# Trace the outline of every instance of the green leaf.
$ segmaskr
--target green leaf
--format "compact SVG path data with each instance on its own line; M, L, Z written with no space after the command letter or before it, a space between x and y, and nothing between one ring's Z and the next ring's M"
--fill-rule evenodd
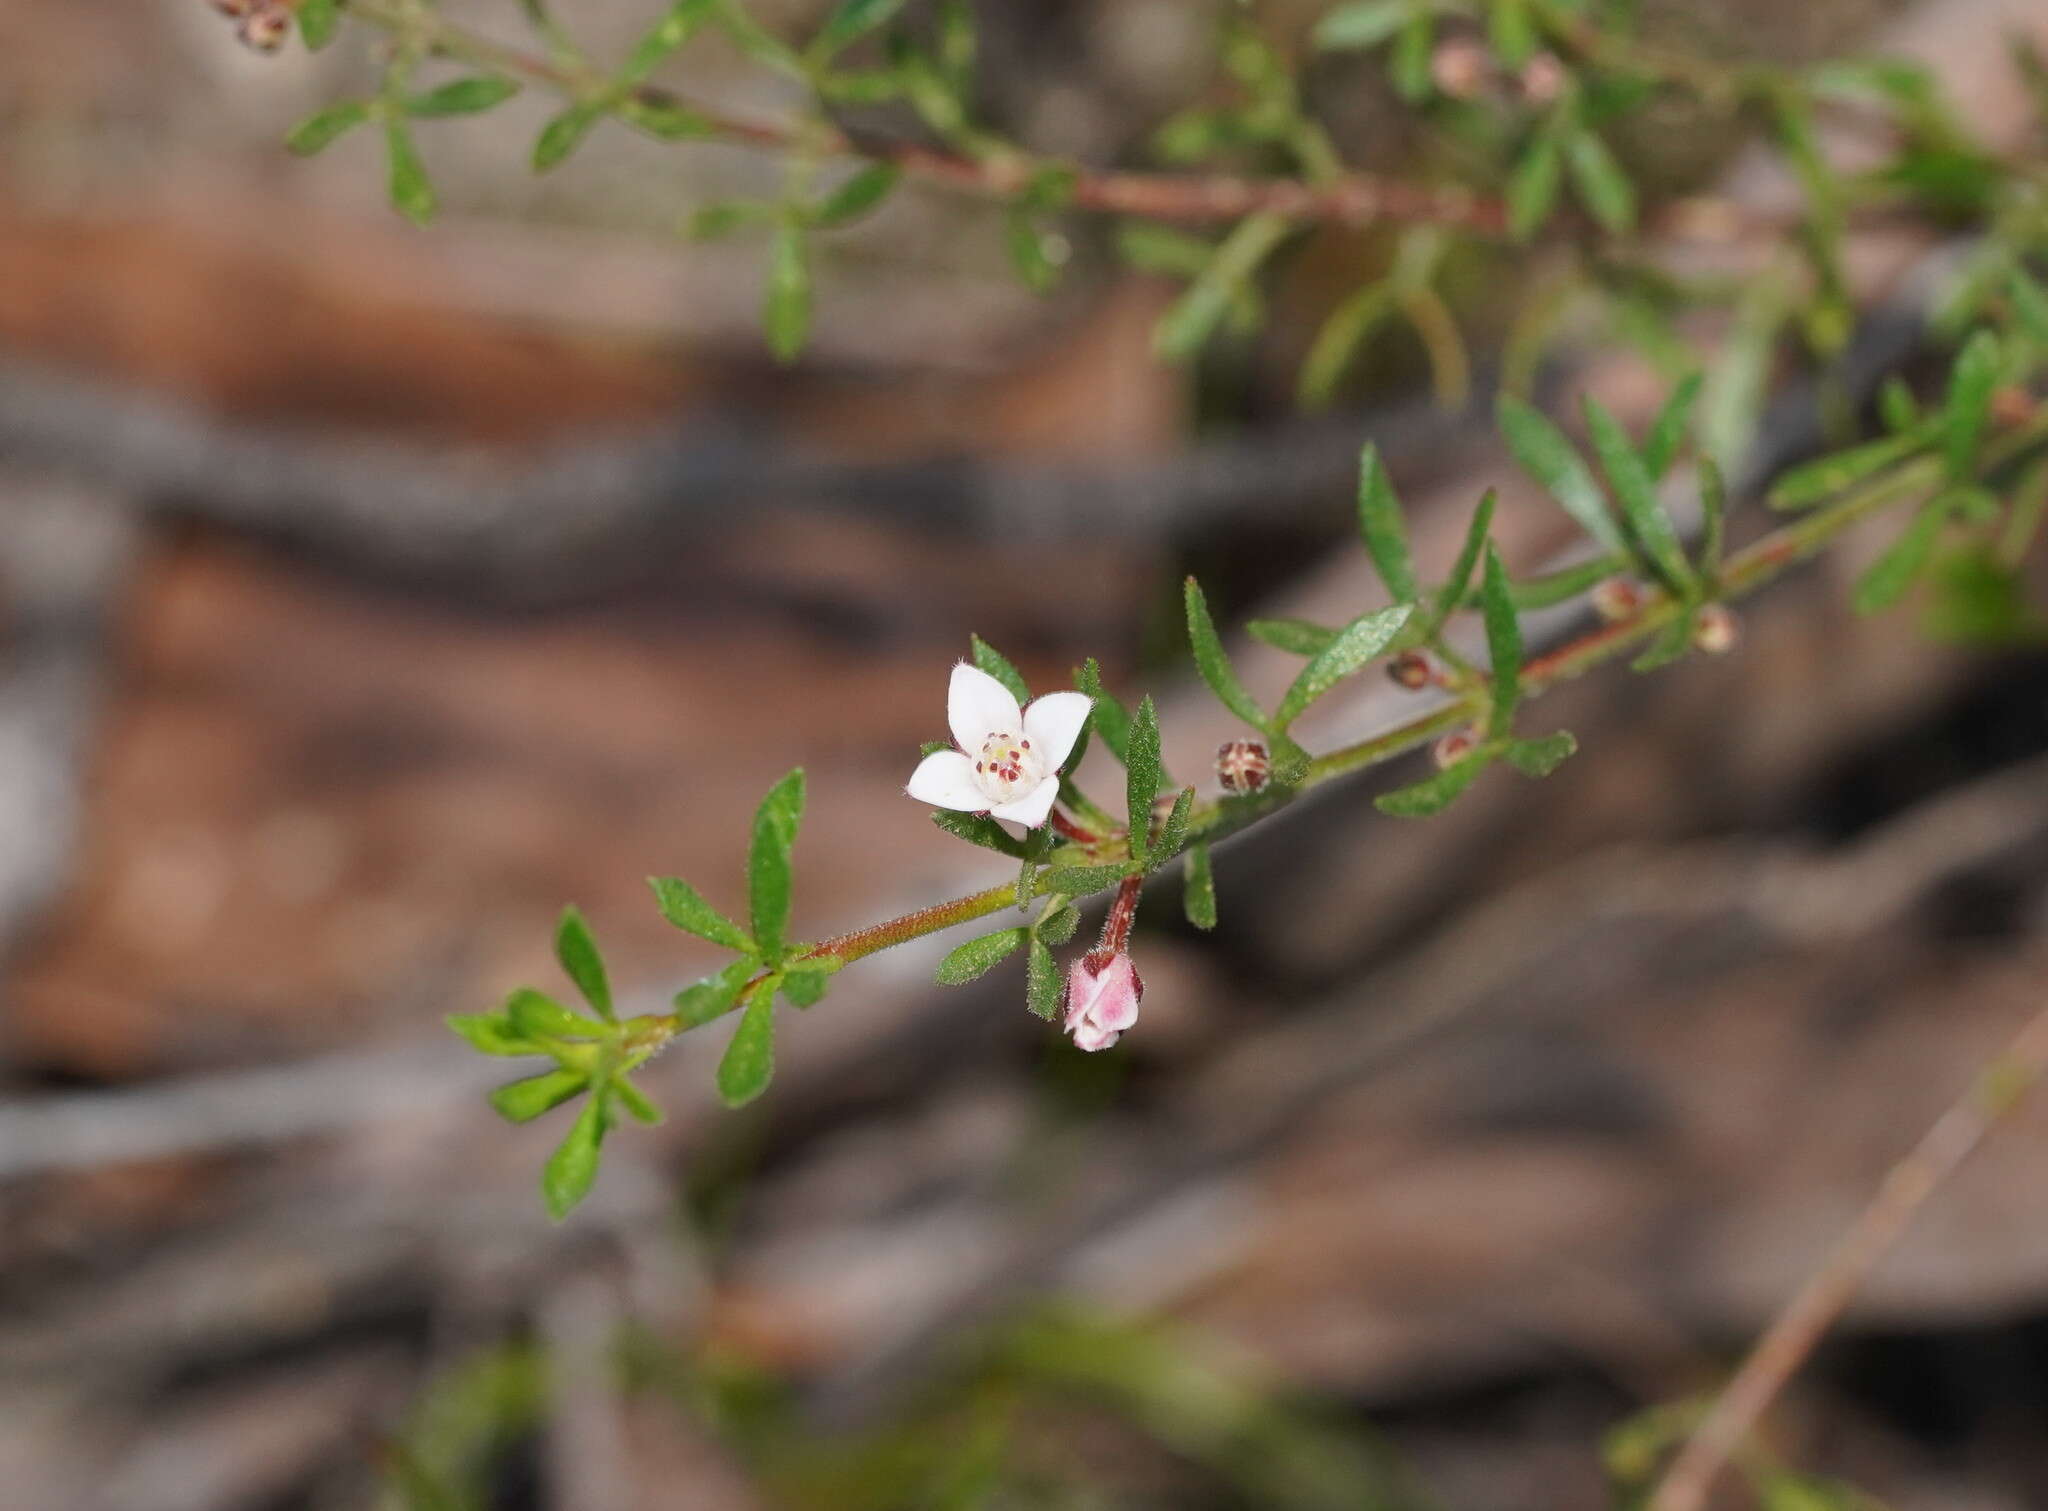
M609 1084L610 1091L617 1101L625 1107L628 1113L641 1123L652 1126L665 1121L661 1109L622 1073L614 1076Z
M1480 772L1490 763L1491 755L1482 749L1414 784L1377 796L1374 806L1390 816L1418 818L1432 816L1446 808L1470 786Z
M1255 212L1241 221L1219 245L1206 267L1162 317L1154 331L1154 351L1168 362L1183 362L1196 355L1262 263L1291 230L1290 221L1274 212Z
M1506 570L1491 540L1486 545L1481 595L1482 610L1491 666L1491 705L1488 724L1489 733L1497 736L1507 733L1520 697L1520 680L1523 644Z
M413 144L410 132L402 118L387 119L385 132L388 164L387 193L394 208L417 226L425 226L435 214L436 199L424 167Z
M1788 510L1816 505L1930 445L1937 433L1937 426L1924 424L1907 431L1873 441L1799 465L1782 474L1772 486L1767 500L1773 509Z
M1999 377L2000 360L1997 339L1988 331L1979 331L1968 340L1952 371L1943 417L1944 450L1948 477L1959 482L1970 475L1989 412L1991 399Z
M2048 292L2023 269L2016 267L2011 270L2010 291L2014 313L2027 336L2038 345L2048 348Z
M1128 265L1140 272L1186 278L1196 277L1213 253L1213 244L1199 237L1151 222L1134 220L1121 222L1116 229L1116 249Z
M1710 582L1717 580L1724 553L1727 509L1725 487L1719 465L1710 457L1701 457L1697 468L1702 512L1702 534L1698 554L1699 570Z
M800 1009L806 1009L814 1005L826 995L831 973L824 971L797 970L793 962L790 969L785 972L782 985L783 994L790 1003Z
M753 944L743 929L712 906L684 880L672 877L649 877L648 881L662 916L673 926L716 944L739 951L750 951Z
M285 139L288 150L298 156L312 156L324 150L342 135L369 119L372 109L367 101L349 100L330 106L302 120L290 130Z
M1085 897L1118 885L1130 869L1121 865L1053 867L1041 873L1036 888L1039 894L1059 893L1071 897Z
M1538 42L1528 0L1493 0L1489 21L1489 42L1496 57L1509 69L1520 69L1531 57Z
M766 794L755 815L748 860L749 905L755 944L762 958L772 964L780 964L784 951L785 931L790 911L793 880L791 851L805 803L805 778L802 768L795 768Z
M1015 666L978 635L972 635L971 640L971 659L976 667L1002 684L1021 705L1029 701L1030 695L1027 683Z
M1507 186L1506 197L1510 235L1518 242L1527 242L1542 226L1554 208L1561 179L1561 152L1555 136L1547 130L1532 140L1515 166Z
M1414 104L1426 99L1432 91L1431 63L1435 40L1435 18L1426 6L1413 6L1398 36L1389 64L1389 79L1396 93L1403 101Z
M574 1012L539 991L529 988L520 988L508 995L504 1010L505 1017L514 1033L534 1041L561 1038L588 1039L601 1031L595 1021Z
M799 226L786 222L778 225L772 239L764 294L763 325L770 352L781 362L792 362L801 352L808 338L812 302L810 269L804 237Z
M1153 848L1149 863L1155 868L1177 855L1186 844L1187 826L1195 794L1193 786L1183 786L1161 828L1157 844Z
M747 8L736 0L717 0L714 7L719 26L742 54L758 64L802 82L809 82L811 74L797 54L753 19Z
M1313 656L1325 649L1336 637L1337 630L1304 620L1290 619L1251 620L1246 627L1248 633L1265 644L1294 655Z
M1130 716L1118 699L1103 690L1098 663L1090 657L1076 674L1075 681L1077 689L1088 695L1093 703L1091 725L1095 733L1120 763L1126 763L1130 723Z
M717 8L714 0L677 0L658 23L643 36L629 55L615 82L619 88L628 88L645 79L667 58L686 44L703 24L712 17Z
M301 37L308 50L319 51L329 44L338 28L340 11L339 0L300 0L295 13Z
M1497 405L1497 421L1518 464L1562 505L1568 513L1605 552L1632 560L1636 556L1610 511L1604 492L1573 444L1546 416L1515 396L1503 394Z
M712 240L721 238L752 225L762 223L774 218L777 212L773 205L758 201L723 201L704 205L693 212L688 223L687 234L696 240Z
M553 116L543 127L536 141L532 156L532 167L535 172L545 172L560 164L580 143L603 114L602 107L589 103L577 103Z
M614 1019L612 998L601 956L585 921L577 909L571 906L564 909L556 930L555 946L557 957L564 971L598 1014L609 1021Z
M1649 647L1630 663L1631 670L1638 672L1651 671L1681 659L1691 651L1698 618L1697 605L1687 607L1663 629Z
M939 984L949 985L963 984L980 977L1012 953L1026 941L1029 931L1021 927L1012 927L976 937L951 950L937 968L936 979Z
M1511 584L1511 595L1516 609L1525 612L1551 606L1578 596L1618 573L1627 570L1629 563L1607 556L1598 556L1583 562Z
M879 162L869 164L844 180L822 200L812 213L813 224L823 228L833 228L849 224L877 208L889 195L900 180L900 169L892 163Z
M1283 731L1315 701L1376 657L1392 642L1410 616L1414 605L1403 603L1363 614L1342 629L1326 648L1310 660L1287 691L1273 717L1271 728Z
M559 1069L497 1088L490 1093L488 1099L493 1109L509 1122L520 1123L530 1121L579 1094L588 1083L588 1076L581 1070Z
M678 1022L678 1031L687 1031L722 1016L734 1007L744 986L758 963L751 957L742 957L731 962L717 974L703 979L677 993L673 1002L673 1010Z
M1858 613L1871 614L1890 607L1901 599L1926 566L1948 517L1938 500L1922 507L1898 538L1859 578L1853 590L1852 602Z
M1024 843L1012 837L994 820L983 816L947 810L936 810L930 816L936 826L971 843L1020 860L1025 854Z
M1041 226L1029 212L1013 205L1005 218L1005 245L1012 265L1026 286L1035 293L1047 293L1057 285L1064 258L1065 244Z
M1596 397L1588 393L1583 403L1591 442L1636 538L1671 590L1684 597L1695 587L1695 579L1674 526L1657 495L1655 483L1624 429Z
M542 1189L547 1210L553 1219L559 1222L585 1198L598 1172L601 1146L607 1127L605 1096L596 1089L584 1105L570 1131L548 1160L542 1176Z
M1051 1020L1057 1017L1062 1006L1064 986L1059 969L1050 949L1042 939L1032 938L1027 958L1027 1008L1042 1019Z
M1192 652L1202 678L1228 710L1254 728L1264 732L1267 727L1266 716L1238 679L1213 623L1203 591L1194 577L1189 575L1184 582L1184 605Z
M1370 49L1389 39L1404 26L1415 6L1414 0L1352 0L1329 11L1320 18L1312 34L1313 46L1324 51Z
M716 128L709 118L672 100L643 94L631 94L618 100L615 109L620 119L634 128L663 141L699 140L714 134Z
M1079 909L1068 902L1039 918L1032 928L1033 936L1051 946L1062 945L1072 938L1078 927L1080 919Z
M1392 599L1398 603L1413 603L1420 597L1401 508L1373 443L1366 444L1361 455L1358 501L1359 528L1367 551Z
M774 1070L774 1032L773 1001L779 978L769 977L751 994L736 1030L717 1068L715 1084L726 1106L736 1108L753 1100L767 1088Z
M1574 131L1567 143L1567 160L1579 198L1604 230L1616 237L1633 231L1637 214L1635 189L1600 137L1589 130Z
M1561 731L1538 738L1509 740L1504 752L1510 763L1524 775L1534 778L1546 777L1578 750L1576 738L1569 731Z
M1695 371L1684 377L1672 391L1652 425L1642 449L1643 461L1653 480L1661 480L1676 459L1686 437L1693 409L1703 383L1703 374Z
M1887 430L1896 433L1912 430L1923 422L1920 408L1911 386L1898 373L1886 377L1879 394L1879 406L1880 416Z
M815 62L828 59L870 32L887 23L903 6L905 0L844 0L826 21L809 47L809 55Z
M1428 628L1433 632L1463 602L1471 576L1488 539L1497 497L1495 490L1489 488L1483 495L1468 525L1465 537L1451 572L1439 592L1432 610Z
M517 94L520 87L516 81L500 75L478 75L455 80L408 99L404 109L414 117L442 117L478 113L492 108Z
M1208 841L1198 840L1190 847L1183 877L1183 902L1185 915L1190 923L1201 930L1213 929L1217 923L1217 908Z
M1152 803L1162 784L1163 776L1157 718L1151 697L1146 695L1131 723L1125 754L1129 843L1132 861L1142 865L1148 855Z
M450 1014L444 1020L446 1026L464 1039L479 1052L494 1056L513 1057L546 1052L545 1048L514 1029L508 1017L500 1014Z
M1391 282L1381 281L1358 288L1339 303L1323 321L1303 362L1297 386L1298 398L1305 408L1318 409L1327 405L1361 344L1395 310L1398 291Z

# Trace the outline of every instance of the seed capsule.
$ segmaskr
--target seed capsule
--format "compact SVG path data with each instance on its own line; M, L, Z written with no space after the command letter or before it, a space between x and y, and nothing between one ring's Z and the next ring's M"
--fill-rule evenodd
M1264 744L1256 740L1240 739L1224 743L1217 752L1215 767L1218 783L1227 793L1246 794L1259 792L1268 784L1271 771L1270 754Z

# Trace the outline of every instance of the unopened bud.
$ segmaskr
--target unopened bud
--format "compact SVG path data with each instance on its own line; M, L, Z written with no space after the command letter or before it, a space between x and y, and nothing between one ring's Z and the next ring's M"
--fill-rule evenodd
M1702 652L1718 655L1727 653L1735 648L1740 638L1740 624L1735 614L1723 604L1713 603L1702 607L1695 622L1692 637L1694 646Z
M252 50L265 54L276 53L283 45L291 29L291 13L288 8L271 0L253 6L242 18L237 31L238 38Z
M1436 743L1432 751L1433 760L1439 769L1449 767L1471 755L1478 745L1478 736L1472 729L1464 729L1445 736Z
M1603 620L1617 622L1631 617L1639 611L1643 603L1643 594L1640 585L1627 577L1613 577L1602 581L1593 588L1589 596L1590 605Z
M2032 418L2037 408L2035 397L2025 389L2017 386L2007 385L1994 390L1990 402L1990 415L1994 423L2003 428L2011 428L2024 424Z
M1427 655L1411 650L1398 654L1389 661L1386 668L1389 678L1400 687L1413 691L1428 687L1435 678L1435 670Z
M257 8L261 0L209 0L213 7L222 14L231 19L240 20Z
M1562 94L1567 82L1566 69L1553 53L1542 52L1531 58L1521 71L1519 81L1524 97L1530 105L1541 107L1554 103Z
M1225 743L1218 748L1215 765L1217 780L1225 791L1234 794L1250 794L1259 792L1268 784L1271 772L1270 754L1262 742L1249 739L1237 739Z
M1476 97L1485 87L1492 72L1492 59L1486 48L1474 39L1461 37L1447 40L1435 49L1430 62L1431 79L1439 91L1452 99L1468 100Z

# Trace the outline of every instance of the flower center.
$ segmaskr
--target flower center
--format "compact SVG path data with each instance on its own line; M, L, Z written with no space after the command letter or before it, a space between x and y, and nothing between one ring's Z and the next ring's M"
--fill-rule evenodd
M975 760L976 781L997 807L1034 789L1047 775L1043 761L1029 739L1010 733L995 733L985 740Z

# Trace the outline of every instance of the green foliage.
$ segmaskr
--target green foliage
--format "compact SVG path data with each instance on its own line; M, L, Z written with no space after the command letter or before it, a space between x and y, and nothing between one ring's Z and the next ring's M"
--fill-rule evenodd
M1340 630L1329 645L1309 660L1281 700L1269 726L1276 732L1286 730L1307 708L1341 682L1374 660L1391 644L1412 613L1413 605L1404 603L1364 613Z
M804 770L796 768L779 781L764 798L755 815L747 866L750 911L755 945L762 959L771 964L781 964L785 952L784 933L789 917L793 879L791 851L806 799Z
M1503 394L1497 405L1497 420L1514 458L1527 474L1555 498L1588 535L1609 555L1633 559L1633 550L1610 511L1606 495L1570 440L1543 414L1513 395Z
M586 1099L572 1127L546 1163L542 1178L544 1202L551 1217L559 1222L584 1199L593 1184L599 1167L602 1143L609 1128L607 1088L599 1087Z
M743 929L705 901L695 889L679 878L651 876L648 880L661 915L673 926L711 942L734 950L752 951L752 941Z
M1947 520L1947 509L1939 498L1922 506L1891 546L1857 579L1851 598L1858 613L1873 614L1897 604L1927 566Z
M1522 647L1518 618L1504 565L1490 540L1486 546L1482 591L1482 609L1491 667L1491 693L1487 732L1495 736L1505 735L1511 727L1515 709L1519 701Z
M1094 658L1089 658L1075 674L1075 687L1092 699L1091 728L1120 763L1126 762L1131 718L1121 703L1103 689L1098 665Z
M774 1070L774 995L776 978L771 976L752 992L747 1000L738 1026L716 1070L716 1086L727 1106L737 1108L755 1099L766 1090Z
M1992 395L1998 381L2001 356L1996 338L1988 331L1981 330L1972 335L1953 367L1942 422L1945 461L1949 478L1957 482L1969 477L1988 418Z
M1628 235L1635 227L1637 214L1635 189L1600 137L1588 129L1573 131L1566 142L1566 158L1578 197L1605 231L1616 237Z
M557 958L564 972L576 985L588 1003L600 1016L609 1021L615 1017L609 984L600 953L580 912L571 906L564 909L558 923L555 942Z
M1183 901L1185 916L1197 928L1207 930L1215 928L1218 921L1217 908L1209 847L1207 841L1198 841L1189 848L1183 875Z
M593 102L579 102L557 113L546 122L536 140L532 154L532 166L535 172L546 172L561 164L578 147L605 112L602 106Z
M518 82L501 75L477 75L455 80L409 98L404 105L407 113L415 117L435 118L480 113L501 104L519 92Z
M821 228L835 228L853 223L878 208L896 188L901 178L901 170L891 163L872 163L856 171L845 179L821 201L811 213L811 224Z
M1014 859L1023 859L1027 851L1024 843L1014 838L994 820L985 816L940 809L932 812L931 819L936 826L975 845L995 851Z
M732 1010L737 1004L741 990L759 963L750 954L735 960L719 972L684 989L675 996L673 1006L679 1032L702 1025Z
M1143 699L1131 724L1125 752L1127 805L1130 854L1134 863L1142 867L1149 857L1151 812L1154 798L1163 784L1164 772L1160 756L1160 739L1156 713L1150 695Z
M1029 933L1026 928L1014 927L996 931L970 940L955 948L940 962L935 979L942 985L958 985L977 979L1024 944Z
M1482 746L1471 754L1410 785L1378 796L1374 805L1383 813L1397 817L1426 818L1443 811L1463 793L1492 760L1491 749Z
M1561 182L1563 154L1558 137L1554 132L1546 131L1532 139L1517 162L1508 184L1506 198L1510 233L1517 242L1530 241L1548 220L1555 206Z
M1540 778L1547 776L1578 750L1576 738L1569 731L1560 731L1548 736L1525 739L1512 739L1506 743L1503 753L1510 763L1526 776Z
M530 1121L581 1093L588 1084L588 1076L578 1071L560 1069L501 1086L489 1095L492 1108L508 1121L516 1123Z
M1242 721L1263 732L1269 727L1266 716L1239 681L1211 618L1203 592L1195 578L1190 576L1184 582L1184 602L1187 626L1192 652L1202 678L1227 709Z
M341 136L370 119L372 112L371 103L361 100L347 100L321 110L299 122L286 136L286 146L296 155L311 156L323 151Z
M1290 654L1309 657L1319 654L1336 638L1337 630L1300 619L1263 619L1249 621L1246 626L1247 632L1263 643Z
M333 38L339 26L340 0L300 0L294 11L301 38L309 50L317 51L326 47Z
M1379 576L1395 603L1414 603L1421 597L1412 562L1406 528L1399 504L1374 445L1369 442L1362 451L1357 499L1360 536Z
M1021 705L1029 701L1030 695L1027 683L1015 666L979 636L971 636L971 660L976 667L1002 684Z
M388 197L394 208L417 226L424 226L430 222L436 210L436 199L422 162L417 153L408 127L403 118L391 117L385 121Z
M812 306L812 286L807 247L802 227L787 219L774 230L763 297L763 324L769 348L778 361L791 362L800 354L808 340Z

